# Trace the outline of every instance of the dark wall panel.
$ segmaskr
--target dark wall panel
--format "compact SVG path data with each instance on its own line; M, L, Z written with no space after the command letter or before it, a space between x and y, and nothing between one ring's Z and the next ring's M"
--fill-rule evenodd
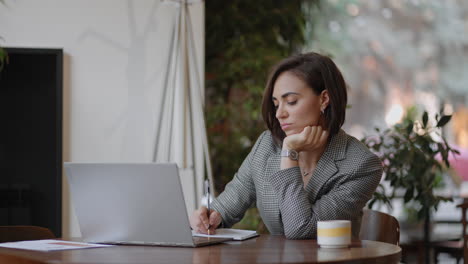
M61 233L61 199L62 143L62 75L63 54L61 49L39 49L7 48L9 56L9 63L0 74L0 206L0 225L10 225L27 224L48 227L59 237Z

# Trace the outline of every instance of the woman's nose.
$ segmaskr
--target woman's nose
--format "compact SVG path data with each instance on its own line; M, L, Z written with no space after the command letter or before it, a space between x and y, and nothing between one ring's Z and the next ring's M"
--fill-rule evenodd
M276 111L276 118L279 119L286 117L287 114L283 107L280 105L279 105Z

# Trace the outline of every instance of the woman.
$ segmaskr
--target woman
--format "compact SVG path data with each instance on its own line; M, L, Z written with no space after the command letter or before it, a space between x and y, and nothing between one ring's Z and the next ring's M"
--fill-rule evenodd
M346 85L341 73L331 58L315 53L307 53L286 58L275 67L269 78L264 95L262 105L263 118L268 128L258 139L232 180L227 184L225 190L212 202L210 215L204 206L193 212L190 218L191 228L198 232L214 234L217 227L229 227L241 220L246 210L255 203L266 226L272 235L284 235L289 239L300 239L315 238L317 231L317 221L339 219L351 220L353 237L357 237L359 233L362 209L371 197L380 181L382 173L381 161L355 138L346 134L341 128L344 122L347 99Z

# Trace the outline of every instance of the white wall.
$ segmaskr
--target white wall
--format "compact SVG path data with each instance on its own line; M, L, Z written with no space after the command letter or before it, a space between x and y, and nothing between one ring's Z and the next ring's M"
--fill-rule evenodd
M155 124L161 99L163 77L166 73L169 46L177 12L176 3L170 1L150 0L22 0L5 0L6 6L0 5L0 33L2 46L15 47L63 48L65 56L64 61L64 126L63 145L64 161L87 162L152 161L155 136ZM192 15L198 60L201 70L204 64L203 5L191 5ZM67 182L64 176L63 181L63 236L76 236L80 235L70 203Z

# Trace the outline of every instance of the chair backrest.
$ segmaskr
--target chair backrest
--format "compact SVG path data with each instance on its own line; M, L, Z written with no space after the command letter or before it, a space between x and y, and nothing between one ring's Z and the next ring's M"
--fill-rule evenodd
M43 227L33 226L0 226L0 243L6 242L10 242L30 240L51 239L56 238L52 231L48 229Z
M398 220L394 217L388 214L382 212L371 210L363 210L363 215L362 219L360 232L359 237L362 240L368 240L384 242L399 245L400 233L400 228Z
M468 203L465 198L465 200L464 203L457 205L458 208L461 208L462 212L462 220L461 218L462 226L462 232L463 238L462 236L463 242L463 249L464 263L467 264L468 262L468 234L466 233L467 221L466 215L466 211L468 207Z

